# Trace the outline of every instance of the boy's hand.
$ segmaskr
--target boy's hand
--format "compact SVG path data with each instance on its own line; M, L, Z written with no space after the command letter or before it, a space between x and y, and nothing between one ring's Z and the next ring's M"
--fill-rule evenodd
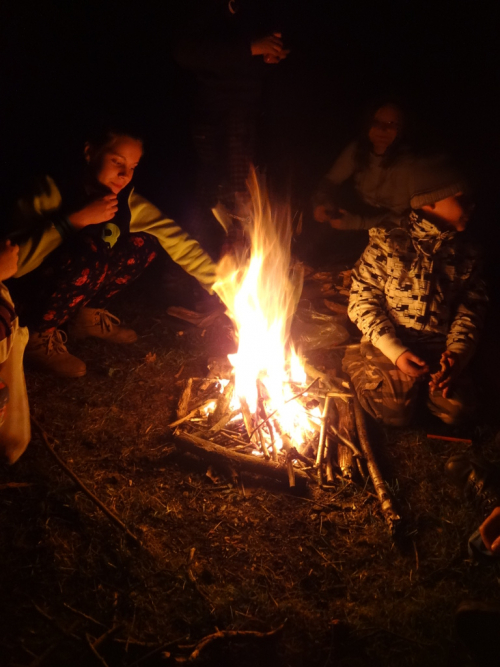
M81 229L89 225L110 221L114 216L118 208L117 197L115 194L109 194L95 200L79 211L71 214L68 219L76 229Z
M408 350L400 355L396 361L396 365L402 372L411 377L417 378L427 374L429 371L428 364L417 356Z
M439 371L431 375L431 380L429 383L430 393L432 394L438 391L442 391L443 397L447 399L452 390L452 386L459 374L458 357L456 353L447 350L441 355L440 364L441 367Z
M274 33L251 43L251 51L252 55L260 55L264 56L264 61L269 64L274 64L278 63L288 55L290 51L283 48L283 43L281 39L281 33Z
M0 281L3 281L13 276L17 271L18 265L19 245L13 244L9 239L0 243Z
M486 547L496 556L500 556L500 507L496 507L479 528L481 537Z

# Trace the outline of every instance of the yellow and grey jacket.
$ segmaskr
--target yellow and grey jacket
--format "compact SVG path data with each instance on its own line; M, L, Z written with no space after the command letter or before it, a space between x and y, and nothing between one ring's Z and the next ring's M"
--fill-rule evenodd
M368 340L394 363L401 354L410 348L405 343L405 332L411 334L406 340L419 334L442 335L446 342L446 348L459 354L462 368L473 354L483 322L488 299L484 282L481 277L477 249L454 231L441 231L432 223L411 212L406 226L373 236L353 271L353 279L348 308L349 316Z
M32 196L17 202L16 231L24 232L19 243L19 268L15 277L20 277L37 268L50 253L54 250L67 238L76 232L69 222L61 213L63 198L60 190L52 178L47 176L38 181ZM130 232L146 232L156 237L161 245L174 261L195 278L209 291L215 279L215 265L196 240L192 238L174 222L148 201L136 193L132 187L128 196L128 206L130 210Z

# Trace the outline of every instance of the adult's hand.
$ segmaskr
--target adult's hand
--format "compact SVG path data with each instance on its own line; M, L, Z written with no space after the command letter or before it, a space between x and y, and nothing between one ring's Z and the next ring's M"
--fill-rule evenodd
M276 33L264 37L251 43L251 51L252 55L260 55L264 56L264 61L268 63L278 63L288 55L289 51L283 48L283 43L281 39L281 33Z
M9 239L0 243L0 281L4 281L11 277L16 273L18 265L19 245L13 244Z
M500 556L500 507L496 507L479 528L482 539L485 545L491 552L497 556Z
M429 384L431 395L437 391L442 391L444 398L447 398L450 394L453 388L453 384L459 374L458 354L447 350L441 355L440 364L440 370L432 375Z
M79 211L71 214L68 219L76 229L81 229L89 225L110 221L114 216L118 208L117 197L115 194L109 194L95 200Z
M418 378L423 376L429 372L428 364L417 356L408 350L400 355L396 361L396 365L402 372L411 377Z

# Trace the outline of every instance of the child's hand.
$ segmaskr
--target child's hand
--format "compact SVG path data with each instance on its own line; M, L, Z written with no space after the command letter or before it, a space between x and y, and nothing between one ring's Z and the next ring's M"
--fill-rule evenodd
M315 207L313 212L313 216L315 220L321 223L329 222L334 216L334 212L325 205L320 205Z
M455 353L447 350L441 355L440 364L441 367L439 371L431 375L431 380L429 383L430 393L432 394L438 391L442 391L443 397L447 399L451 392L453 383L459 375L458 355Z
M408 350L400 355L396 361L396 365L402 372L411 377L418 378L428 373L429 369L425 361L424 361Z
M479 528L482 539L485 545L491 552L497 556L500 556L500 507L496 507Z
M345 216L347 212L346 210L339 208L329 220L330 226L334 229L341 230L346 229L346 225Z
M89 225L110 221L114 216L118 208L117 197L115 194L109 194L95 200L82 209L68 216L68 219L76 229L81 229Z
M13 276L17 272L18 264L19 246L11 243L10 239L0 243L0 281L3 281Z

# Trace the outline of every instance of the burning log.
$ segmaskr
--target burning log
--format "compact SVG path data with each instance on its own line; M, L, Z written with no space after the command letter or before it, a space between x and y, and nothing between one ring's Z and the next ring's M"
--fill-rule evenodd
M388 491L375 459L368 437L364 412L356 396L353 400L354 406L354 413L358 434L360 444L366 459L368 470L381 505L381 509L385 519L393 536L401 522L401 518L394 508L392 499Z
M288 471L280 463L254 456L235 452L214 443L187 433L182 432L174 434L174 441L176 445L182 451L187 451L196 455L211 463L219 464L222 463L243 466L249 472L277 480L282 482L288 480ZM306 474L297 468L294 472L297 485L303 487L305 486L308 478Z
M229 411L230 404L233 398L234 390L234 377L232 377L224 389L224 391L217 401L217 404L212 417L214 423L218 423Z

